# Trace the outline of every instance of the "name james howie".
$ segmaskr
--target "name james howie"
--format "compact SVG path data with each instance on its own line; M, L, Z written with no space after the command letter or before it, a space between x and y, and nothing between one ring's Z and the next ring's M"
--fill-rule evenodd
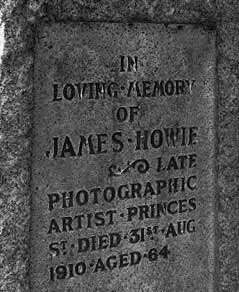
M102 133L98 134L90 134L87 136L80 135L76 137L71 137L68 135L61 137L57 136L52 138L52 147L51 151L46 151L47 157L57 158L75 157L89 154L94 155L106 153L110 151L117 153L122 152L127 144L134 143L134 151L142 151L150 149L157 149L161 147L169 147L192 146L197 144L198 134L198 127L192 126L188 127L162 128L149 130L136 130L133 135L133 137L126 137L120 130L111 134Z

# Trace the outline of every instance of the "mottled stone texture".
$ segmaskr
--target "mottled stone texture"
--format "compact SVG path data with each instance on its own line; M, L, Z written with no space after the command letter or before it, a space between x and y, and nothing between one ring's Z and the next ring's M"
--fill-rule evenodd
M219 291L238 291L239 287L239 259L238 255L239 249L238 240L239 228L238 224L239 220L239 200L238 196L239 176L239 159L238 154L239 138L238 133L239 125L238 121L239 111L238 113L239 106L238 91L239 65L238 61L239 57L238 35L239 31L239 25L235 23L223 23L218 29L218 121L218 185L218 240L217 238L219 260L218 264L219 270L218 275Z
M214 86L215 64L215 31L209 31L200 26L190 25L169 25L146 23L137 23L130 25L123 23L79 23L52 24L39 28L38 38L35 46L34 75L35 101L32 160L31 268L30 272L33 291L44 292L48 291L123 292L153 291L158 292L187 292L212 291L214 268L214 172L214 126L215 101ZM116 97L106 95L104 99L90 99L86 89L80 101L76 97L68 102L63 100L58 102L52 101L52 83L62 84L84 80L114 80L115 84L126 86L133 80L175 79L179 77L196 79L191 95L170 96L165 92L166 96L143 97L128 91L127 98L125 89L119 90ZM197 212L184 212L183 220L193 219L198 229L194 234L177 237L157 235L137 244L132 244L126 235L134 228L156 225L165 228L171 220L175 221L172 215L148 219L127 220L127 209L143 204L147 206L165 201L184 199L193 197L198 207ZM164 139L161 148L144 150L136 148L135 133L140 129L152 130L172 126L176 124L198 127L198 144L182 147L167 147ZM67 159L52 156L52 137L67 135L76 141L80 139L80 134L88 137L89 133L106 133L107 141L103 155L87 155L86 151L79 157L71 157L66 154ZM63 209L59 201L50 211L48 198L52 193L69 190L90 189L97 186L102 190L109 185L119 190L122 185L128 189L128 199L122 199L125 194L107 202L101 191L95 204L90 197L85 204ZM154 185L155 181L160 178L188 176L193 174L198 176L197 190L173 193L168 190L156 195L146 195L140 198L130 198L130 184L136 182L144 186L148 180ZM102 225L87 227L86 219L82 220L80 229L76 228L70 232L56 233L48 227L53 217L60 223L62 216L88 215L102 210L104 213L110 210L116 213L109 227L108 220ZM191 153L197 150L198 160L197 169L178 170L174 172L156 171L155 161L159 155L167 155L178 153ZM124 267L102 273L93 271L99 256L105 260L112 255L129 252L134 250L146 256L138 266ZM125 235L119 245L99 251L77 252L77 241L79 237L97 236L110 232L117 232ZM56 279L49 281L49 268L60 264L78 261L82 259L88 268L84 275L61 281ZM116 119L116 110L121 106L127 106L138 105L140 110L139 117L130 122L123 123ZM144 157L150 168L144 173L140 173L137 168L116 175L109 167L115 165L117 169L124 169L127 161L139 161ZM120 57L126 53L138 57L139 65L135 72L120 72ZM167 260L147 261L147 253L152 248L160 248L167 243L172 251ZM116 131L120 131L124 145L122 151L117 153L111 151L111 135ZM58 256L47 248L51 242L66 239L66 247L64 254ZM182 213L176 217L182 219Z
M216 183L218 187L217 200L218 223L217 230L217 263L215 285L214 291L234 292L238 291L239 267L238 256L239 252L238 237L239 210L238 187L239 182L238 173L238 153L239 145L238 124L239 58L239 5L238 0L169 0L111 1L61 0L29 1L25 0L13 1L0 1L0 7L3 7L3 18L6 23L6 42L4 55L2 60L1 89L1 111L0 174L1 187L0 198L0 243L0 291L7 292L22 292L31 291L28 284L29 232L30 209L31 123L31 110L34 106L33 77L32 71L33 66L34 33L37 22L50 21L120 21L125 22L129 21L193 23L204 23L210 27L215 22L217 31L218 59L218 87L217 124L218 140L217 179Z

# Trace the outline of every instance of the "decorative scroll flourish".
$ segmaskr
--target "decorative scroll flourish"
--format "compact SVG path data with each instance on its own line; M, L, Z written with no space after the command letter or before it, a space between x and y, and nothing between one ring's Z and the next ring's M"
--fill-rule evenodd
M140 173L145 173L149 170L150 166L148 161L145 159L138 159L132 162L128 161L127 165L126 167L122 169L121 167L114 164L112 164L109 168L109 176L119 176L126 173L132 168L133 168L139 172Z

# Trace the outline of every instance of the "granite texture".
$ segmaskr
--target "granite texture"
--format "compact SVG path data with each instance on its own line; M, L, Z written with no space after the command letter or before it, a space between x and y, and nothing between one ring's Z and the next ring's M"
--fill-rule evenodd
M169 25L142 23L130 25L123 23L63 23L40 26L35 49L34 73L35 87L35 112L34 116L32 178L31 271L31 281L34 292L63 291L73 291L136 292L140 291L169 292L176 291L187 292L212 291L214 268L214 199L215 195L214 178L215 133L214 129L215 99L214 89L215 59L215 31L209 31L200 26L190 25ZM136 131L161 129L163 134L163 127L198 127L198 138L194 145L182 146L179 142L176 147L168 146L164 139L162 147L136 150ZM91 99L87 88L79 101L78 94L71 100L52 101L52 83L58 83L58 98L62 96L60 88L66 83L89 82L105 81L107 86L113 80L118 91L118 97L110 96L106 93L104 99ZM52 137L58 136L60 152L62 139L68 134L76 150L80 135L87 137L91 134L96 141L96 133L105 133L107 137L103 153L90 155L86 148L80 156L53 157ZM144 198L133 197L130 184L139 182L143 189L149 181L153 187L158 179L181 178L188 179L192 174L197 177L197 187L194 191L186 187L185 191L170 192L167 188L154 195L148 193ZM155 226L166 229L169 223L182 220L195 220L196 233L185 232L183 236L167 237L161 233L145 236L145 240L132 244L130 231L135 228L148 228ZM60 201L49 211L47 194L71 190L76 194L79 189L91 189L97 187L101 189L98 203L93 203L91 194L88 202L80 206L76 203L71 207L62 209ZM94 272L98 256L104 261L112 255L130 252L134 250L145 257L138 266L116 268L112 271ZM108 236L109 232L114 232L123 236L120 244L112 248L108 246L100 250L77 253L78 238L103 235ZM146 207L173 200L176 213L139 219L136 215L132 221L127 219L127 209L144 204ZM153 80L173 80L179 78L193 82L191 93L176 95L153 95ZM73 217L83 213L95 215L99 211L105 214L110 210L115 212L110 226L106 214L104 224L96 225L94 218L91 227L87 227L85 217L79 229L74 219L73 230L62 233L62 216ZM156 162L159 155L164 161L181 154L197 153L197 167L156 171ZM49 281L49 269L61 264L76 263L82 259L87 267L84 276L74 275L70 279L54 280ZM136 106L140 109L133 122L119 122L115 114L119 107ZM136 72L120 72L120 57L126 53L138 57L138 66ZM112 164L125 170L128 161L142 163L142 158L149 168L145 173L140 173L136 167L117 175L108 169ZM127 186L129 195L119 195L108 203L102 194L104 189L109 185L117 189ZM166 258L160 258L156 261L149 261L147 254L152 248L160 249L167 244L172 253ZM181 214L174 204L183 199L186 203L191 197L195 202L195 210L185 210ZM122 135L123 149L116 153L111 150L117 145L110 140L116 131ZM48 248L51 243L64 239L66 248L58 255ZM136 79L139 83L140 96L134 92L127 95L127 89ZM53 230L49 233L49 224L53 218L59 224L61 231L57 233ZM143 94L142 83L146 80L150 80L150 90ZM97 144L93 142L96 153Z
M217 116L216 120L218 137L217 150L217 177L215 182L217 187L217 206L216 210L218 223L216 230L217 254L215 287L214 292L237 292L239 288L238 231L239 222L238 173L238 151L239 145L238 124L239 58L238 34L239 30L239 5L237 0L221 0L211 1L207 0L185 1L78 1L27 1L0 1L5 26L6 42L1 68L1 116L0 123L1 133L0 138L1 156L0 167L1 171L0 216L0 292L30 292L28 278L30 205L31 149L32 109L34 105L33 80L33 64L34 34L36 25L40 22L47 21L86 21L155 22L200 23L205 24L209 29L216 26L218 55L217 59L218 93Z

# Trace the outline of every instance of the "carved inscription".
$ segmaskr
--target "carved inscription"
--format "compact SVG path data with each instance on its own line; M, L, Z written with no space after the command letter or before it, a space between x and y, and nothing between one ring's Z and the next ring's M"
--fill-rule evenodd
M133 245L144 241L151 240L161 233L165 238L181 236L188 233L196 232L196 222L193 215L197 208L197 200L194 196L194 191L197 187L198 179L197 175L190 173L190 169L197 168L197 152L168 156L156 156L150 161L143 156L136 160L126 162L121 166L113 164L109 165L109 176L117 176L124 175L133 170L142 175L151 169L158 173L171 171L172 176L154 181L148 181L144 184L139 182L125 184L117 186L112 185L103 187L97 186L91 189L65 190L47 194L49 213L58 208L64 210L83 206L107 204L107 210L60 217L50 219L47 234L56 234L74 232L86 229L96 230L97 227L105 227L114 226L119 217L125 222L137 221L141 224L147 224L148 219L158 219L163 216L173 216L184 213L191 215L188 220L171 221L163 227L158 225L115 232L101 235L95 234L89 237L78 237L73 243L65 240L49 242L49 252L54 256L63 256L73 250L76 254L87 253L97 250L113 250L125 241ZM119 131L112 133L90 133L86 135L74 136L52 137L51 149L46 151L46 156L51 159L64 159L79 158L84 155L103 155L111 152L116 153L122 152L130 145L134 150L143 153L152 149L169 148L196 150L193 146L198 144L200 127L194 126L182 126L168 127L153 129L136 130L133 136L126 138L126 133ZM64 99L71 101L76 97L80 103L83 99L118 98L119 89L126 90L126 97L130 99L134 95L143 98L188 94L193 96L193 86L196 80L169 80L156 81L131 81L126 86L115 82L106 82L78 83L74 84L68 83L64 84L59 94L59 85L55 83L52 87L53 97L51 102L60 102ZM125 253L118 257L111 254L104 258L100 257L94 262L83 261L72 264L49 267L49 276L51 281L55 281L84 275L86 273L106 272L112 270L140 264L142 260L157 261L161 257L166 260L170 253L170 248L167 243L159 249L155 247L143 254L139 252ZM184 191L189 192L192 197L165 201L155 204L132 205L119 212L111 207L112 202L120 200L129 200L133 203L134 198L150 198L156 196L160 197L162 193L170 194ZM114 119L119 123L136 121L140 111L140 106L132 105L128 107L117 107L114 112ZM139 70L138 65L139 56L119 56L120 62L119 71L125 74ZM188 175L179 177L173 176L174 170L188 170ZM121 92L120 96L125 96Z
M155 60L162 60L157 64L145 62L147 56L134 50L131 54L127 45L114 53L110 53L106 60L111 64L104 73L99 73L99 79L90 73L80 75L68 73L59 78L59 73L51 74L44 99L45 107L49 107L52 112L53 119L47 117L46 133L47 137L41 145L39 156L42 171L47 165L52 168L48 179L46 174L40 184L34 183L35 190L42 197L41 201L44 206L44 217L39 221L46 257L50 259L42 268L42 272L51 292L62 283L69 281L87 281L98 274L102 277L140 269L149 271L149 266L166 267L172 264L175 258L187 255L188 250L177 247L184 242L192 244L204 231L200 217L206 207L202 203L203 192L209 183L203 177L203 172L208 175L203 156L208 159L209 152L206 128L200 106L200 95L203 94L204 79L189 66L195 66L183 57L181 66L185 67L181 72L179 68L172 74L164 63L163 69L157 69L168 57L155 55ZM91 49L87 48L88 63L84 68L85 72L91 72L92 68L86 68L102 62L100 54L96 57ZM114 287L95 291L117 291ZM79 55L79 62L83 67L84 58ZM87 292L94 288L86 288L81 291ZM114 78L105 72L113 72ZM135 291L142 291L135 286ZM183 108L188 107L188 112ZM80 291L74 288L74 292Z

